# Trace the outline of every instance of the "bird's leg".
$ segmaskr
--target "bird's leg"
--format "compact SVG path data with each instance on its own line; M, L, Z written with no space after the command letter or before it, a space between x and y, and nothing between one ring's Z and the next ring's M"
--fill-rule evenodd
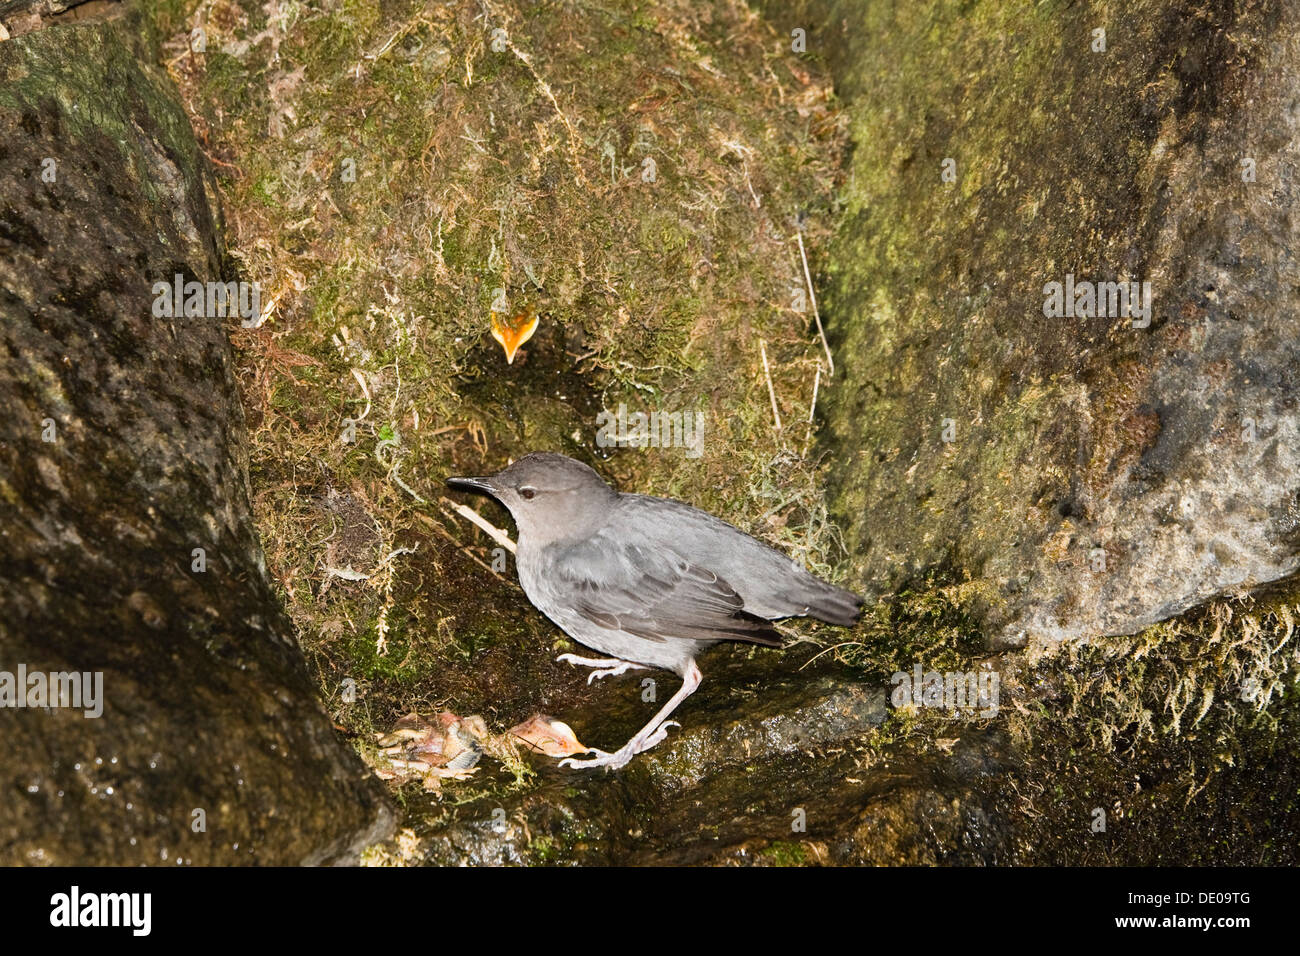
M589 768L603 766L618 769L627 764L633 756L651 748L664 740L669 726L681 726L675 721L666 720L670 714L689 696L697 689L703 677L692 659L687 665L681 688L637 734L616 752L610 753L592 749L596 756L586 759L566 758L558 765L579 768Z
M587 682L589 686L593 680L611 676L618 676L632 669L646 669L644 665L614 658L587 658L569 653L558 655L556 661L597 668L590 673Z

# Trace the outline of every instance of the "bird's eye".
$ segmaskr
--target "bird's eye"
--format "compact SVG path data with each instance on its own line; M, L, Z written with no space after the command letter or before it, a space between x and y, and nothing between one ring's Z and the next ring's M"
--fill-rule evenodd
M526 500L532 500L536 494L536 489L531 487L522 487L519 492L521 497Z

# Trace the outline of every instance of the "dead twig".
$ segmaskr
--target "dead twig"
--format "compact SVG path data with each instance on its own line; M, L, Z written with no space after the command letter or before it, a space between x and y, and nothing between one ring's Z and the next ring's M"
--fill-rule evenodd
M828 364L828 376L833 378L835 369L833 360L821 321L802 237L801 228L797 233L797 237L807 286L819 335L824 348Z
M770 398L775 421L775 430L780 434L782 427L778 407L765 348L765 343L760 339L760 349L763 367Z
M442 505L474 524L486 533L495 541L513 554L516 553L516 545L504 531L495 527L476 512L464 505L452 501L445 497L440 500Z

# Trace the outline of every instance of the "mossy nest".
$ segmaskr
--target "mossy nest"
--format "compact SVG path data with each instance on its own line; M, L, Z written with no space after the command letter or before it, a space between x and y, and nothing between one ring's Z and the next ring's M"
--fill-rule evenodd
M530 450L558 450L595 463L622 487L682 498L721 515L834 577L842 556L822 499L815 449L815 394L834 387L807 291L801 241L816 275L844 145L844 126L825 76L740 2L659 4L651 10L566 2L216 2L156 7L167 59L213 167L233 274L261 283L267 308L260 328L233 330L252 437L252 491L269 562L338 724L361 739L408 709L444 706L506 722L547 702L558 633L528 607L485 536L445 508L441 481L449 474L483 474ZM701 414L704 441L692 448L602 448L596 439L600 412ZM510 365L491 335L490 316L532 308L539 328ZM505 512L481 503L486 517L502 525Z

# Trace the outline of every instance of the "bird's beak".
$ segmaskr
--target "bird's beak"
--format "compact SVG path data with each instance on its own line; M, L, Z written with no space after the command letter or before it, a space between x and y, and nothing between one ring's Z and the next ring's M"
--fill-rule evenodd
M490 318L492 335L504 349L508 364L512 364L519 348L532 337L538 325L538 318L533 309L530 308L509 318L492 311Z
M452 477L445 480L447 485L457 489L483 492L491 495L495 495L496 489L490 478L464 477Z

